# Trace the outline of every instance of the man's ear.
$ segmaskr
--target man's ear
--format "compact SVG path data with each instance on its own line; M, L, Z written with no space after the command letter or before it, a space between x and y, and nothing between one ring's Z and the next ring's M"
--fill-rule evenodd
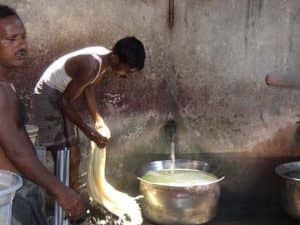
M112 58L113 65L118 65L120 62L119 58L115 53L114 55L113 53Z

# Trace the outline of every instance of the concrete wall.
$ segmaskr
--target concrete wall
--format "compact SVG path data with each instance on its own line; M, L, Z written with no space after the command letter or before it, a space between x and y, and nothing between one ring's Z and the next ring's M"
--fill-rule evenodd
M65 52L85 46L99 44L110 47L120 38L133 34L144 42L147 56L145 70L127 80L106 79L99 90L99 108L104 115L111 129L113 138L110 143L108 156L109 178L113 183L123 189L132 190L137 184L132 172L144 163L156 159L168 158L169 150L169 143L164 131L164 124L169 119L176 119L178 126L176 149L179 157L205 159L217 165L227 177L224 187L228 192L257 193L256 185L262 180L267 183L261 192L266 195L275 178L272 170L279 162L298 159L300 153L298 128L296 124L299 107L300 95L298 91L269 88L264 83L265 74L272 71L291 72L300 72L299 58L300 54L300 2L296 0L174 0L174 26L169 26L169 1L149 0L39 0L5 1L1 1L17 9L27 28L31 58L26 72L15 79L21 95L30 110L30 94L36 81L49 62ZM85 116L85 108L81 103L80 108ZM131 185L124 187L125 182Z

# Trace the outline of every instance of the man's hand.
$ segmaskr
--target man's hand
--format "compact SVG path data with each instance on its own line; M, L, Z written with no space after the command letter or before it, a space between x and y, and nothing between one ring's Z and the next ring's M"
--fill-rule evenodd
M102 121L96 121L95 124L95 128L101 135L102 136L107 138L108 139L112 138L111 137L111 133L110 130L106 124Z
M55 196L59 205L62 207L65 213L65 217L71 220L77 220L83 215L85 207L84 206L83 200L79 197L81 196L73 190L69 188L66 187L62 190Z
M108 137L107 139L106 137L101 135L100 133L93 129L90 129L86 134L90 140L94 141L100 148L104 148L106 145L108 141Z

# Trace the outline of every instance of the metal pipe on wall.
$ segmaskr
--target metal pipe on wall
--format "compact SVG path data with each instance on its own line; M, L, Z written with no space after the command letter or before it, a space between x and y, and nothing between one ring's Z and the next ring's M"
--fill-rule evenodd
M174 0L169 0L169 5L168 20L168 24L170 29L172 29L174 25L175 10L174 9Z
M272 86L284 88L300 89L300 76L297 74L286 74L277 72L273 72L266 75L265 80L267 85Z

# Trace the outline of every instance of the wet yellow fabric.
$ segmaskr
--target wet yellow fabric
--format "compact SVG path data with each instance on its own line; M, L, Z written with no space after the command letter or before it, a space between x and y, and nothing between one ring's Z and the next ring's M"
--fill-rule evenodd
M89 157L88 168L88 177L87 182L88 192L91 198L95 201L103 206L109 211L117 216L121 218L126 218L125 215L130 218L130 221L127 220L124 224L133 225L139 225L143 222L140 208L135 199L136 198L131 197L124 193L117 190L111 185L106 181L105 174L106 152L106 148L100 148L93 142L91 142L91 148Z

